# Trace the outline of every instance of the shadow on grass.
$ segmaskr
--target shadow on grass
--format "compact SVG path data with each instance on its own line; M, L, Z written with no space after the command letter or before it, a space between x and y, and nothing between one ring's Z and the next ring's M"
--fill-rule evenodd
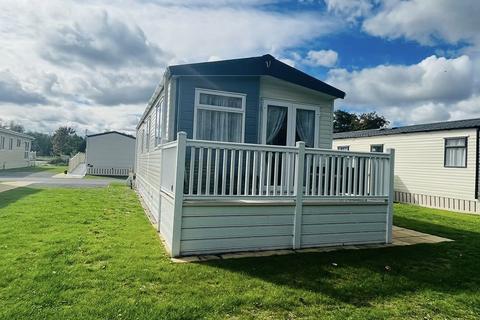
M34 194L41 191L41 189L30 188L26 187L21 187L6 191L0 193L0 209L1 209L8 206L13 203L23 198L32 194Z
M403 295L413 292L437 292L454 294L464 292L475 292L480 286L480 232L470 232L422 222L419 229L443 236L449 236L456 241L436 244L425 244L377 249L345 250L321 253L308 253L270 257L212 261L207 263L209 266L243 274L278 285L323 294L337 301L355 306L369 306L377 299L386 299ZM418 224L417 220L404 221L406 225ZM388 265L391 271L385 270Z

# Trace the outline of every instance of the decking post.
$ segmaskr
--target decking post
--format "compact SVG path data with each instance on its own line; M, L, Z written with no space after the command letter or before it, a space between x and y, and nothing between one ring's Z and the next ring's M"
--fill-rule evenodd
M394 207L393 209L394 193L394 180L395 174L394 176L395 156L395 149L386 149L390 155L389 160L389 169L388 175L389 173L388 196L388 202L386 232L386 243L392 243L392 235L393 217L393 213Z
M178 132L177 137L176 171L175 179L174 198L174 215L173 222L172 243L172 247L171 256L176 257L180 255L181 233L182 211L183 207L184 187L185 164L186 156L186 148L187 136L185 132Z
M304 170L305 148L305 144L302 140L296 143L298 150L297 161L295 171L295 208L294 219L293 242L293 249L299 249L301 246L301 232L302 222L303 200L303 190Z

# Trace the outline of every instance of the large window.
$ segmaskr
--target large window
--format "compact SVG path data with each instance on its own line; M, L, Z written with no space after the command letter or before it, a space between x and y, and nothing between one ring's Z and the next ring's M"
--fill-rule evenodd
M201 89L196 89L195 100L194 139L215 141L238 142L243 142L244 132L245 94L241 94Z
M444 159L444 167L452 167L463 168L467 167L467 137L461 137L459 138L445 138Z

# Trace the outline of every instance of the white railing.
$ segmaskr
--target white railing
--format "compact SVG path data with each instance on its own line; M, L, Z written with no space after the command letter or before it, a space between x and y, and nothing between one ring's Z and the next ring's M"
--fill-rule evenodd
M68 170L69 173L71 173L79 164L84 163L85 163L86 157L85 153L79 152L76 155L69 159Z
M249 144L229 143L192 140L186 140L185 194L192 196L290 196L294 194L295 163L298 155L298 149L291 147L283 147Z
M304 196L311 197L336 197L340 196L345 197L387 197L389 194L389 183L390 175L389 166L391 155L383 153L365 153L317 149L306 149L305 154L304 177Z
M304 199L365 198L389 198L393 175L392 167L393 153L368 153L305 148L304 142L300 142L294 147L221 142L194 140L186 139L185 133L179 133L178 139L162 146L162 190L173 193L183 190L184 198L261 198L268 197L291 198L301 195ZM178 170L182 171L179 176Z
M28 154L28 160L31 161L35 161L36 159L36 151L29 151Z

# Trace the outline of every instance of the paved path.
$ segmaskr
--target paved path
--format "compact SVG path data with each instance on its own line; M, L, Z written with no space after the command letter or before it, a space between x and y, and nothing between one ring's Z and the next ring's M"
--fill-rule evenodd
M381 248L412 245L419 244L434 244L444 242L449 242L453 240L408 229L395 226L393 226L392 239L393 240L391 244L377 244L351 245L328 247L308 248L296 250L286 249L288 250L272 250L252 252L245 252L192 256L177 258L171 258L172 261L177 263L194 262L222 259L229 259L251 257L261 257L296 253L315 252L324 252L340 250L366 249Z

